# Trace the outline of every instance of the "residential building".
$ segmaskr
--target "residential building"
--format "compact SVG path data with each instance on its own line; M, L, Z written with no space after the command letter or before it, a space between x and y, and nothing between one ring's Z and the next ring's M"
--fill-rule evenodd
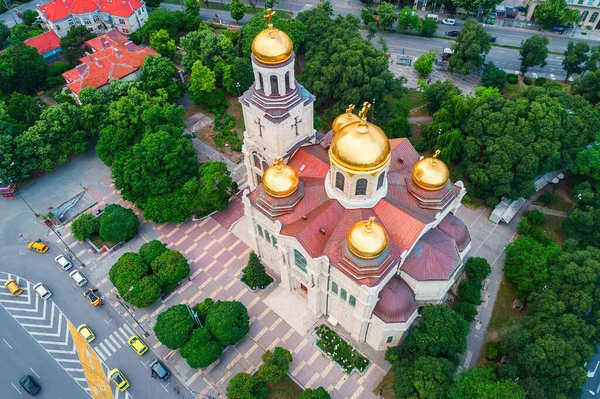
M58 59L62 56L62 52L60 46L60 39L58 35L53 31L49 31L42 34L26 40L24 44L37 49L39 54L48 62L54 61Z
M581 15L579 26L583 28L593 29L597 29L600 22L599 14L600 12L600 0L567 0L567 7L579 11ZM533 17L536 7L545 0L529 0L528 4L527 19L529 20Z

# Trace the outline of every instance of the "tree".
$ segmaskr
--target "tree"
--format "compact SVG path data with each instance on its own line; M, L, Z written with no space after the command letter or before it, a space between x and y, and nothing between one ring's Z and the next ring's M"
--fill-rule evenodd
M485 368L475 367L462 371L458 376L448 395L449 399L461 399L465 398L476 399L525 399L526 395L516 382L507 380L497 380L496 376L489 370Z
M493 62L489 62L484 68L482 76L482 85L488 87L493 87L502 90L506 86L507 82L507 75L505 71L495 66Z
M153 33L150 37L150 43L153 49L160 53L163 56L172 59L175 57L177 51L174 38L173 40L169 33L166 29L162 29ZM196 0L185 0L187 1L196 2Z
M287 374L292 360L292 354L287 350L277 346L272 353L270 350L265 351L262 357L263 363L258 369L256 377L267 384L276 384Z
M491 50L490 36L481 25L476 24L475 20L468 18L465 22L464 27L460 32L455 43L452 46L453 53L449 60L449 71L466 75L480 70L484 63L486 54Z
M435 60L436 55L433 51L428 53L424 53L420 55L417 59L414 64L414 70L422 76L426 76L432 73L434 69L433 64Z
M246 6L239 0L232 0L230 4L230 15L232 19L234 19L239 25L239 21L244 17L246 10Z
M200 209L199 214L203 216L213 212L222 210L226 208L232 195L237 192L237 185L231 177L230 172L224 162L216 161L213 161L202 164L199 171L200 175Z
M205 324L206 318L210 309L214 303L214 301L209 297L208 297L198 304L194 309L197 313L201 323L203 325Z
M380 36L377 42L380 45L381 49L382 52L387 53L389 49L388 46L386 39L382 36Z
M244 92L249 89L254 82L254 74L252 68L251 62L249 59L241 58L235 58L231 70L231 76L233 81L240 84L240 92Z
M183 6L184 14L194 16L198 16L200 13L200 5L198 0L184 0L183 2Z
M490 11L494 10L495 5L500 4L503 0L452 0L451 4L455 8L462 8L470 12L478 12L481 14L485 14Z
M6 25L4 21L0 21L0 49L4 48L8 43L7 40L10 35L10 29ZM1 13L1 9L0 7L0 11Z
M536 66L545 67L548 54L548 50L547 46L550 40L545 36L534 35L524 41L520 49L520 55L521 65L520 70L523 74L530 68Z
M488 276L491 271L491 267L486 259L481 257L470 257L465 264L465 270L469 279L477 281L482 281Z
M37 11L33 10L23 10L22 15L23 23L28 26L32 26L38 18L38 14Z
M331 397L329 393L322 387L319 387L315 389L308 388L303 391L298 398L299 399L331 399Z
M443 102L448 99L454 96L460 95L461 93L458 87L450 80L444 81L437 81L432 84L428 85L423 92L423 96L427 102L427 107L430 113L434 113L438 111L441 107Z
M443 398L450 387L452 382L452 377L456 367L450 360L442 357L435 357L425 355L419 356L414 360L405 358L400 361L394 362L392 369L395 379L393 385L394 392L397 398ZM461 318L461 322L465 323Z
M157 257L151 264L153 272L158 275L162 284L175 284L190 274L190 267L185 257L178 251L173 251L167 250Z
M132 286L148 275L148 267L138 253L128 252L121 256L115 264L111 268L109 272L109 278L112 283L122 295L130 290Z
M152 305L161 297L161 286L159 278L155 275L149 275L142 278L142 279L134 283L131 290L125 291L122 295L123 299L138 308L144 308Z
M250 59L252 52L252 43L257 34L264 30L266 26L262 13L257 13L248 21L244 23L241 32L241 42L242 54L245 59ZM306 25L297 18L289 20L282 19L277 15L272 19L273 27L286 33L290 38L297 53L304 41L306 30ZM313 12L323 13L323 9L315 8ZM303 13L298 14L302 15Z
M379 30L375 22L370 22L367 26L367 32L368 30L367 38L369 41L370 42L375 36L379 31Z
M129 208L125 208L117 204L111 204L105 207L103 214L100 219L100 226L99 235L105 240L117 243L132 238L137 234L139 226L139 221L136 214Z
M273 281L272 277L267 274L265 269L258 257L254 252L251 252L247 265L242 271L243 276L242 276L241 280L252 289L258 288L262 289L269 285Z
M582 77L574 80L572 87L573 93L583 96L587 101L594 105L600 102L600 70L596 70L586 74Z
M197 104L201 104L207 102L210 95L214 92L216 85L215 73L207 67L202 64L202 61L199 60L194 63L189 83L189 91L193 101Z
M60 39L60 47L65 58L74 65L78 63L79 59L83 57L86 51L91 53L92 51L91 47L85 43L96 36L88 30L86 26L82 25L77 25L70 28L65 36Z
M546 219L546 215L538 209L530 210L527 214L527 219L529 223L535 226L539 226L543 224L544 223Z
M211 30L207 30L194 31L189 33L181 38L180 45L184 52L182 59L182 64L187 71L192 71L192 68L196 61L201 61L202 64L212 70L215 66L217 60L222 60L227 64L232 62L234 57L234 51L233 44L230 39L223 35L214 34Z
M174 350L182 347L189 339L194 327L194 321L186 305L180 304L171 307L165 311L161 312L158 316L154 328L154 332L158 340L167 347Z
M567 0L547 0L537 6L534 13L535 18L538 23L542 24L545 29L549 29L556 25L565 25L571 23L576 23L580 20L580 15L579 11L567 8Z
M38 53L37 49L21 44L11 46L0 54L0 93L8 95L15 91L21 93L34 93L41 89L48 75L48 65L42 56Z
M139 254L142 258L146 265L151 265L154 260L162 254L168 250L165 244L158 240L152 240L142 245L139 250Z
M476 306L472 303L460 300L456 304L454 310L455 312L463 317L469 323L474 320L475 317L478 313Z
M172 12L167 9L159 7L160 3L159 1L155 9L150 13L148 18L143 27L132 33L130 37L135 43L148 43L153 33L163 29L167 30L171 38L175 38L177 36L177 32L185 16L181 11ZM150 7L154 8L151 4L146 4Z
M424 18L419 21L419 25L420 35L426 37L432 37L434 36L438 26L437 22L433 19L429 18Z
M476 305L481 304L481 282L472 280L463 280L459 285L459 300L470 303Z
M200 187L196 178L192 178L181 187L172 192L165 194L150 197L141 204L144 219L159 223L173 222L178 223L183 223L198 210L201 204L200 191Z
M565 70L566 74L565 82L567 82L570 77L575 74L583 74L585 71L586 64L589 59L589 45L584 42L579 42L574 45L572 41L569 41L567 49L564 53L564 58L562 62L563 69Z
M185 358L191 368L203 368L208 366L218 360L224 349L222 344L214 338L206 328L196 328L193 331L189 339L181 349L180 352L182 357Z
M381 27L385 30L393 25L397 18L396 9L395 5L386 2L382 2L377 8L377 14L379 17L379 23Z
M362 7L360 10L360 17L363 25L366 27L371 23L373 23L375 19L374 12L372 8L370 7Z
M241 302L233 301L218 301L211 306L206 319L206 326L213 336L225 346L233 345L240 341L249 331L249 318L247 310Z
M227 399L267 399L267 389L265 384L261 380L246 373L239 373L232 377L227 386Z
M8 116L18 123L14 124L21 131L33 126L40 117L43 110L47 108L43 102L31 96L15 92L13 92L8 99L6 110L8 114Z
M17 24L10 29L10 35L8 39L9 43L13 45L20 45L28 39L36 36L43 33L39 27L32 27L25 24Z
M398 15L398 23L397 27L398 31L409 30L417 30L419 27L419 16L414 10L409 7L405 6Z
M173 62L166 58L158 56L147 56L143 64L140 69L141 75L139 81L140 87L151 96L159 96L162 90L166 91L169 100L180 97L184 91L183 84L177 81L178 77L177 69Z
M592 143L585 149L579 152L577 155L576 161L571 170L575 173L588 176L595 180L600 180L600 148L597 143L600 139L600 135L597 135L593 143Z
M91 214L85 213L80 216L72 223L71 228L72 234L77 240L81 241L86 240L91 238L92 234L98 233L100 226L99 218L95 217Z

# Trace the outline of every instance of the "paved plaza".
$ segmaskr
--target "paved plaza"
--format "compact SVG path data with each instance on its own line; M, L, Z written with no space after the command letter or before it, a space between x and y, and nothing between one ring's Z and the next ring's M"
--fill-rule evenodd
M479 75L475 74L464 76L457 74L452 74L449 72L435 69L433 73L429 75L430 83L434 83L437 81L451 80L459 87L463 94L473 94L475 89L481 84L481 79ZM392 73L398 78L403 77L407 80L405 87L411 89L415 89L419 86L417 82L420 78L413 66L400 66L395 62L388 67ZM392 57L395 61L395 57L400 54L393 53ZM415 61L417 57L413 57L413 65Z

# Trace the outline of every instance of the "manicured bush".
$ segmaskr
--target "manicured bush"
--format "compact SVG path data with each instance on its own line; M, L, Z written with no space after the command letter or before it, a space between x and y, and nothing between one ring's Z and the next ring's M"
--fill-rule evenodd
M459 285L459 300L465 301L471 303L478 306L481 302L481 283L478 281L468 280L464 280Z
M485 258L477 257L470 257L465 264L465 270L469 279L473 280L480 281L484 280L489 274L491 272L491 268L488 262Z
M475 305L471 303L465 301L459 300L456 304L454 309L456 313L460 315L468 322L473 321L478 312Z
M487 359L492 361L497 359L499 355L499 342L493 341L491 341L487 343L486 356Z
M322 387L317 387L319 388L313 389L309 388L303 391L298 398L299 399L330 399L331 397L329 393Z
M259 368L256 375L259 379L269 384L274 384L278 382L286 375L289 370L290 364L293 359L291 353L287 350L277 346L272 353L270 350L265 351L262 357L263 363Z
M546 84L547 83L547 79L542 77L535 79L535 86L542 86Z
M253 289L259 288L262 289L269 285L273 280L273 278L267 274L265 268L260 261L257 255L253 252L251 252L248 262L247 267L242 270L243 277L242 275L241 281Z
M71 225L72 234L76 239L81 241L86 240L91 238L92 234L98 233L100 227L100 223L99 219L88 213L84 213L77 218Z
M548 205L556 201L557 197L555 190L551 189L547 189L538 199L538 201L545 205Z
M154 332L158 340L163 344L170 349L179 349L187 342L194 328L194 320L186 305L179 304L181 305L176 305L159 314L154 328Z
M147 265L150 266L155 259L160 255L168 250L165 244L158 240L152 240L142 245L139 251L139 253Z
M530 86L533 82L531 78L526 76L523 79L523 83L528 86Z
M192 333L189 339L180 350L181 356L186 359L188 365L192 368L200 368L207 367L218 359L222 353L223 349L223 345L213 337L209 331L205 328L197 328Z
M142 258L139 254L132 252L127 252L121 256L115 264L111 268L109 272L109 278L112 283L117 289L122 297L133 286L148 274L148 267L144 262Z
M257 378L245 373L239 373L232 377L227 387L227 399L267 399L267 389L266 384Z
M249 331L249 316L247 310L241 302L233 301L218 301L211 306L206 319L206 326L213 335L225 346L233 345L240 341Z
M346 373L350 374L355 367L360 372L364 371L369 364L369 360L360 354L353 346L343 339L335 332L325 325L323 324L316 327L316 334L318 337L317 346L321 349L343 368Z
M519 80L518 75L514 74L507 74L507 82L510 84L517 84Z
M178 251L165 251L152 262L151 266L154 273L159 277L162 284L175 284L190 274L190 267L185 257Z
M527 219L529 223L535 226L539 226L543 224L546 220L546 214L545 214L539 210L535 209L530 211L527 214Z
M149 275L134 283L131 291L128 290L122 294L124 300L139 308L145 308L155 303L161 297L161 286L160 281L156 275Z
M214 302L211 298L206 298L206 299L199 303L194 309L198 315L199 318L202 325L205 325L207 315Z
M104 212L101 218L99 233L101 238L108 241L117 242L124 241L133 237L137 234L139 226L139 221L133 210L121 206L116 204L112 204L105 207Z

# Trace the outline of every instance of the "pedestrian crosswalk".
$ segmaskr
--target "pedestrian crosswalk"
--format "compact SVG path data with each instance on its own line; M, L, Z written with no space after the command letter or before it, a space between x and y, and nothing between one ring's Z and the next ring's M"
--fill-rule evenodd
M137 334L126 324L121 325L123 326L117 328L114 332L93 348L94 350L103 361L105 361L123 346L127 346L127 342L130 337Z

